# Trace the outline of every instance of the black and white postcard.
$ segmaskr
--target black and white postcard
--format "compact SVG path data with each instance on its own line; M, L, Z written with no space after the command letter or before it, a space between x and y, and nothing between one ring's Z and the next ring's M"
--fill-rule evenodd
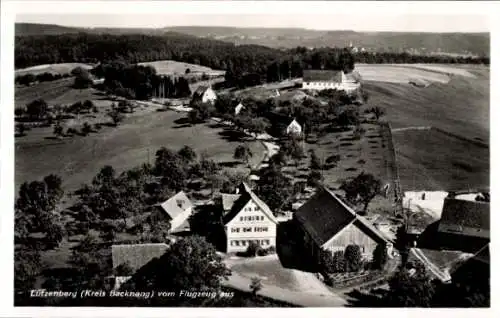
M31 315L78 315L75 310L109 306L115 314L137 316L149 310L169 316L174 308L237 308L230 316L245 308L344 308L347 316L353 308L491 308L490 258L490 72L494 3L446 2L315 2L43 1L8 1L2 4L2 240L4 287L1 298L14 314L31 308Z

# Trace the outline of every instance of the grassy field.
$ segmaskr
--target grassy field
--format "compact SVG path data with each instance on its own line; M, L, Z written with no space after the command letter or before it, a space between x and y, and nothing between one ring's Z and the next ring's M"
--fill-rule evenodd
M361 75L364 81L372 81L392 83L407 83L411 80L419 79L428 82L446 83L451 79L446 73L442 73L426 69L422 69L413 67L403 67L399 65L381 64L378 65L374 64L356 64L355 68Z
M190 69L191 73L205 73L208 75L217 76L221 76L225 74L225 71L211 69L211 68L195 64L191 64L187 63L170 60L160 60L151 62L139 63L139 65L144 65L151 66L155 68L158 74L166 75L170 75L174 74L185 75L186 69Z
M395 144L401 182L404 191L417 190L456 190L480 187L489 187L489 149L446 135L435 130L421 131L409 131L398 132L393 134Z
M453 76L448 84L434 83L426 88L419 88L406 84L366 82L364 86L370 96L368 102L362 109L378 106L386 111L385 119L390 122L393 128L431 126L466 139L489 145L489 72L488 68L460 66L476 77ZM402 186L404 191L419 190L439 190L489 186L489 149L448 135L434 130L414 130L393 132Z
M18 75L33 74L35 75L47 72L54 74L65 74L70 73L73 69L77 67L81 67L86 69L90 69L94 66L88 64L80 63L61 63L57 64L49 64L39 65L27 68L15 70L15 75L18 76Z
M406 84L371 82L365 83L364 88L369 94L369 101L363 108L378 106L386 110L386 118L394 128L413 126L432 126L473 139L478 138L487 143L489 138L489 70L479 70L474 72L477 78L469 78L458 76L453 77L448 84L435 83L426 88L419 88Z
M154 162L155 151L163 146L178 149L185 145L189 145L199 152L206 152L209 157L219 162L232 163L234 150L239 143L229 138L222 128L215 128L210 124L197 125L193 127L182 124L185 113L147 111L129 116L118 128L104 128L101 132L92 134L86 137L78 136L60 141L41 138L17 138L15 146L15 179L16 189L22 182L39 179L50 173L56 173L62 177L66 190L74 189L83 183L89 182L102 166L111 165L119 172L147 162L149 153L150 162ZM249 143L254 154L251 164L254 164L261 159L265 149L260 142L253 141ZM35 128L30 134L37 130L45 131L46 136L50 136L52 129L48 128Z
M92 88L84 89L75 89L71 87L74 81L72 77L49 82L44 82L31 86L15 87L15 108L22 107L36 99L43 99L50 105L58 104L67 105L74 103L78 101L91 100L97 103L107 98L104 94Z

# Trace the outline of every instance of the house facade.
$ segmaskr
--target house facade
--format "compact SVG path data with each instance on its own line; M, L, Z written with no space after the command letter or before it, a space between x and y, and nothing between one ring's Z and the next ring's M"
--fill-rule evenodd
M301 135L302 133L302 128L300 124L294 119L293 119L291 123L286 127L286 134L289 135Z
M348 245L359 245L363 259L370 260L376 247L380 244L385 247L390 256L392 253L392 243L370 222L365 218L357 214L348 206L335 194L326 188L322 188L302 206L299 209L294 215L294 220L303 233L303 243L305 248L310 254L314 261L319 262L321 250L326 250L332 253L339 251L344 251Z
M193 94L192 98L193 102L210 103L214 103L217 98L216 94L212 88L208 86L201 86L197 88L197 89Z
M224 228L226 235L226 245L228 253L246 251L251 241L254 242L264 248L268 248L272 246L276 247L276 226L278 222L269 207L261 200L260 200L245 182L239 188L238 197L232 196L222 200L225 212L223 218Z
M170 232L172 233L189 230L189 223L188 218L192 215L193 211L193 205L192 203L183 191L181 191L161 204L160 203L159 207L165 214L171 225Z
M302 88L308 90L315 90L317 91L331 89L339 90L343 90L349 93L354 91L360 87L360 77L358 73L354 72L346 74L342 71L328 70L303 70L303 79Z

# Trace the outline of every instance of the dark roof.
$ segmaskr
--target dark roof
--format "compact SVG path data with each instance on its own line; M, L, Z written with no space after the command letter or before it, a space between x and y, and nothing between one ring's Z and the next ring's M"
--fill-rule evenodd
M222 195L221 193L221 198L223 211L227 211L231 210L236 201L240 198L241 195L239 194L229 194L223 193Z
M124 264L128 264L134 272L138 270L145 265L155 258L160 258L166 251L169 245L162 243L150 243L148 244L112 245L111 249L112 255L112 264L114 269L120 265Z
M438 232L485 238L489 238L490 234L490 207L488 202L483 202L464 200L453 198L445 198L444 202L442 215L439 224Z
M332 82L341 83L342 81L342 71L330 70L304 70L303 73L303 81L306 82L319 82L317 81L326 82Z
M269 219L275 223L279 223L278 222L270 209L265 202L264 202L259 198L257 196L245 182L240 185L239 190L241 194L239 198L235 201L231 209L228 213L223 216L223 221L225 225L232 220L242 209L247 203L251 200L267 215Z
M195 90L194 94L202 94L206 91L208 90L209 86L201 85Z
M363 217L358 215L349 207L336 195L326 188L322 188L302 206L299 209L295 214L297 221L301 223L306 231L310 234L313 239L320 246L327 242L341 230L352 223L361 228L369 236L378 241L383 241L387 242L387 239L367 220Z

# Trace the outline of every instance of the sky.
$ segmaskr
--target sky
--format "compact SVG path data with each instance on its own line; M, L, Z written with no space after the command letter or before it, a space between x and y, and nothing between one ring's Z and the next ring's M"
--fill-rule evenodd
M16 22L24 22L62 25L80 27L101 27L158 28L170 26L225 26L240 27L301 28L321 30L386 31L411 32L489 32L488 17L483 15L445 15L401 14L385 15L364 13L355 15L349 14L288 14L284 15L274 14L177 14L86 14L16 14Z

